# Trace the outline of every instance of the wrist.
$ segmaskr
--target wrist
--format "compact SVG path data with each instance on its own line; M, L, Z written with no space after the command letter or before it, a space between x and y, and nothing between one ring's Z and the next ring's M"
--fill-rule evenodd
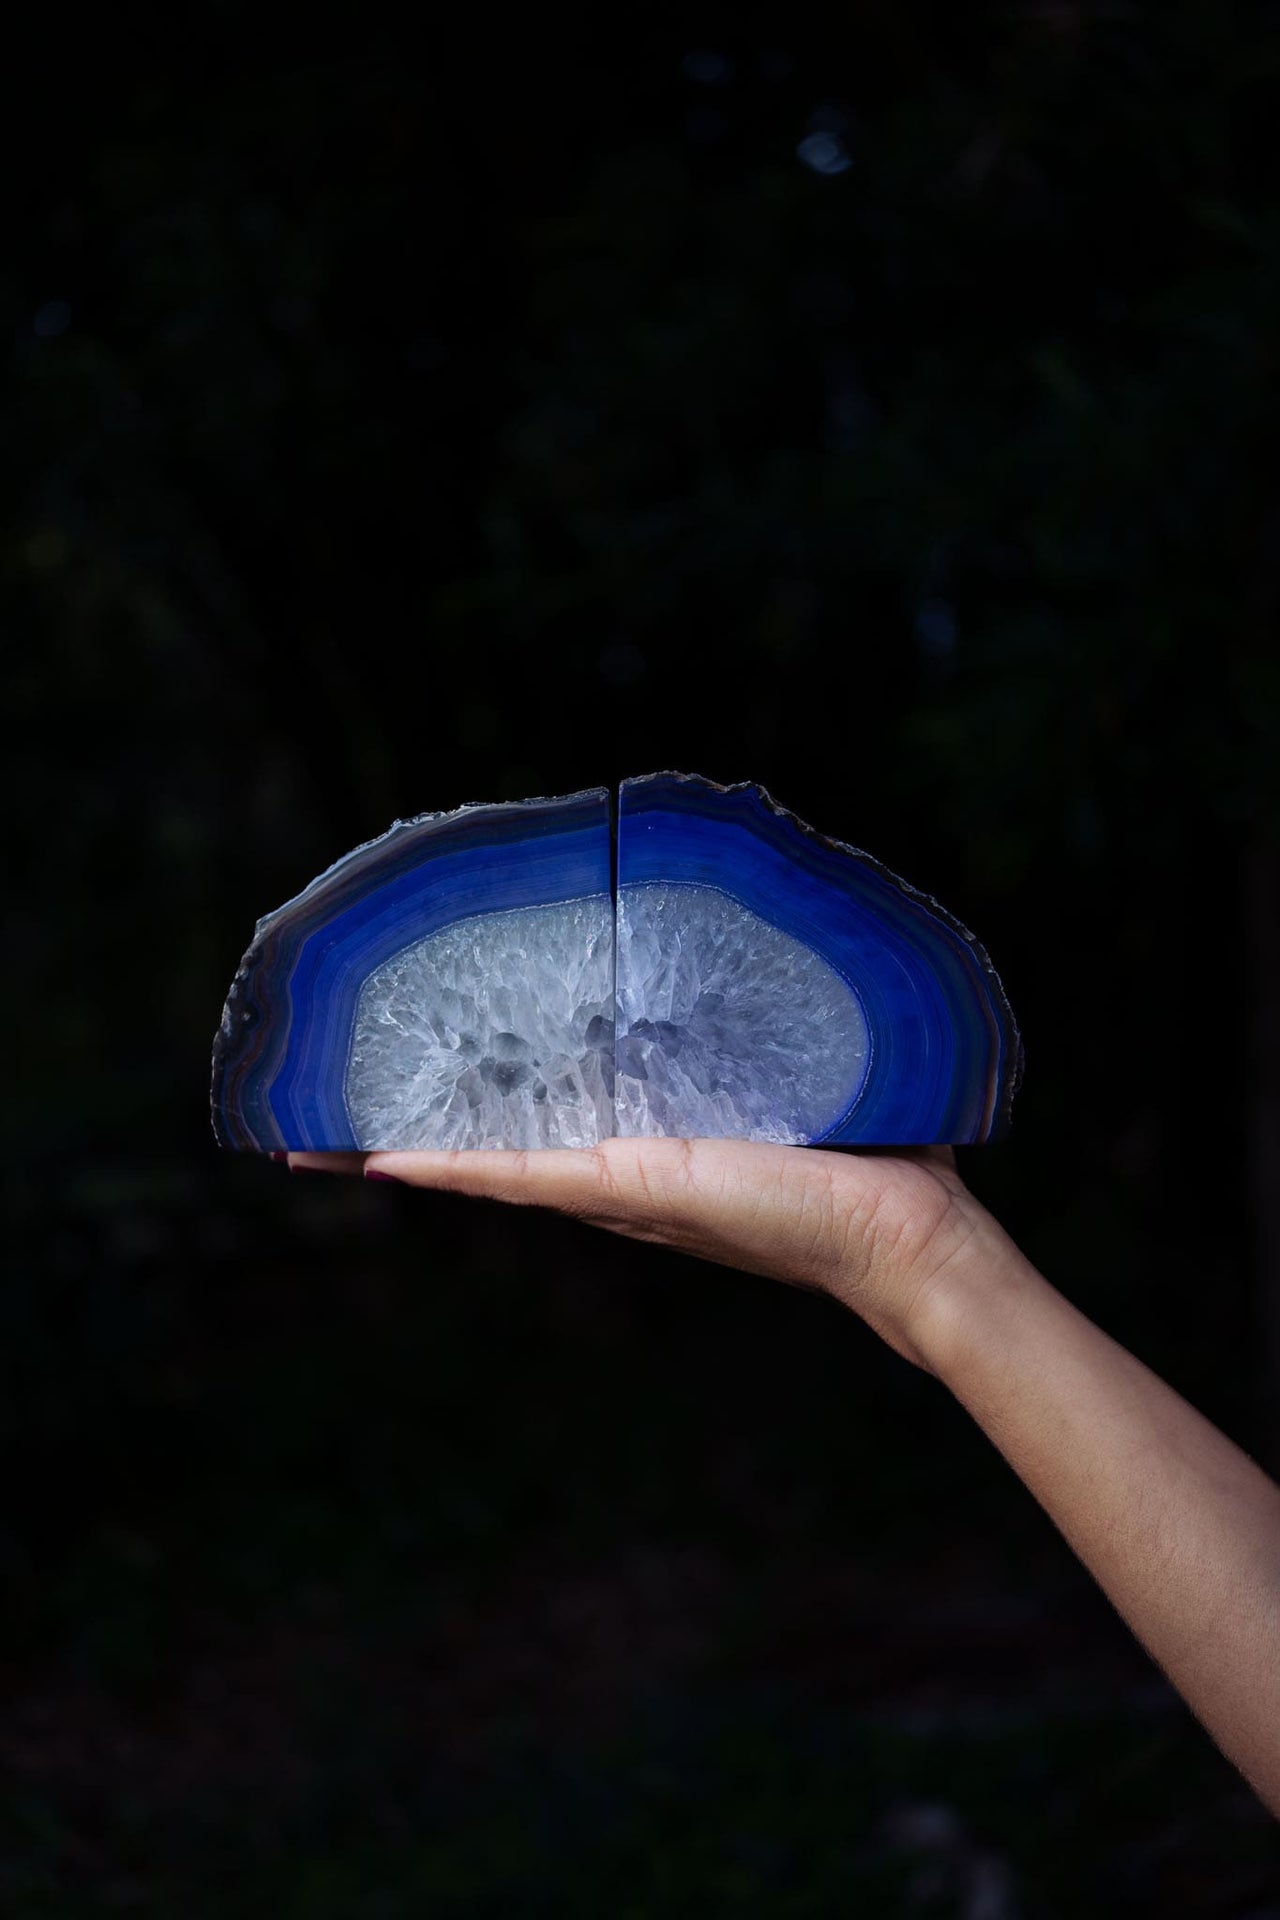
M977 1217L962 1246L929 1278L916 1295L910 1321L910 1338L922 1364L954 1392L960 1389L971 1367L1003 1343L1014 1318L1037 1293L1050 1291L1048 1283L993 1218L975 1205Z

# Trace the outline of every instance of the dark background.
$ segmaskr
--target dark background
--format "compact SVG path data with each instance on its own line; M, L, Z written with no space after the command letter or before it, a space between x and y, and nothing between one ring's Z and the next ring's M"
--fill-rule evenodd
M11 318L0 553L12 834L8 1274L3 1297L4 1910L21 1916L780 1915L1277 1915L1274 1831L997 1456L946 1397L828 1303L524 1213L312 1177L217 1153L208 1132L207 1060L224 993L255 918L398 814L580 787L666 766L764 782L784 803L935 891L991 948L1024 1027L1029 1067L1009 1144L966 1157L967 1177L1060 1287L1272 1467L1280 1462L1280 1292L1277 332L1280 298L1274 6L942 5L856 5L820 35L786 10L515 37L494 19L408 44L360 17L279 32L247 10L44 24L41 52L18 65L2 280Z

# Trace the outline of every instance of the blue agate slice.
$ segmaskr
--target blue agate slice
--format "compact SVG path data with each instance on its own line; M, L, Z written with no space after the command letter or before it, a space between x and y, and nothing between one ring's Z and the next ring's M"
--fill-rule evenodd
M1021 1069L1022 1044L1001 984L983 948L951 914L864 854L819 835L753 784L723 788L693 776L665 773L621 783L618 820L616 1129L619 1134L718 1135L797 1143L904 1144L982 1142L1003 1132Z
M426 1146L590 1146L612 1132L613 917L610 794L601 788L563 798L460 809L403 822L340 860L287 904L260 921L233 985L215 1044L212 1106L215 1135L225 1145L244 1148L334 1150Z
M606 790L420 817L353 851L260 924L231 989L214 1052L213 1123L222 1144L251 1149L591 1146L613 1135L719 1136L802 1144L980 1142L1002 1132L1021 1068L1021 1040L987 954L952 916L864 854L819 836L754 786L723 787L672 772L622 783L614 827Z

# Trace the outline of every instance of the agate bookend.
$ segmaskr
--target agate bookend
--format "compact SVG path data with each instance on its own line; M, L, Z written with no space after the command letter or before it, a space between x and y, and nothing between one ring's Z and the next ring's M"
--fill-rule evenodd
M260 924L229 994L214 1052L213 1122L221 1143L250 1150L590 1146L613 1135L719 1136L802 1144L976 1143L1004 1132L1021 1069L1021 1038L987 953L952 915L865 854L819 835L752 784L721 787L695 776L665 773L621 783L615 822L606 790L422 816L353 851Z

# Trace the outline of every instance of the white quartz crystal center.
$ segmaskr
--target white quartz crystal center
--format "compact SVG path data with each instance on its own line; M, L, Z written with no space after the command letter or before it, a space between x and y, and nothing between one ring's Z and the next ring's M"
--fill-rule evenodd
M368 977L359 994L345 1086L349 1116L361 1149L586 1147L613 1134L613 907L607 894L550 905L479 915L450 925L397 953Z
M846 980L809 948L713 887L655 884L620 888L617 921L617 1018L615 1126L621 1136L735 1137L799 1144L819 1137L845 1114L863 1083L869 1056L868 1030L861 1004Z

